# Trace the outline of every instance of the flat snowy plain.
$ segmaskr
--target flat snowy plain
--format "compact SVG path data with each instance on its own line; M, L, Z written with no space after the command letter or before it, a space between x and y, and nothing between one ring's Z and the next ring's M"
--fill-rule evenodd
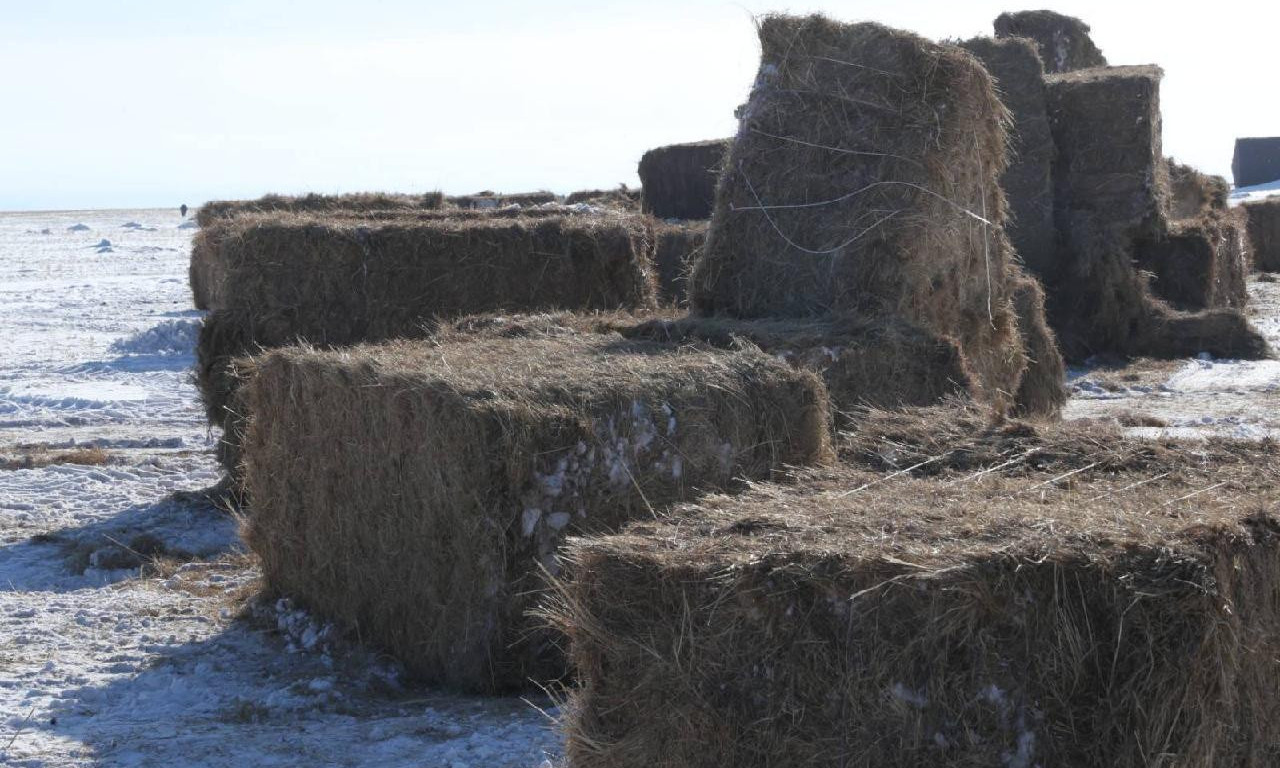
M176 211L143 210L0 214L0 766L244 766L248 765L539 766L553 760L559 743L541 700L467 698L400 686L395 665L334 641L324 627L282 602L238 618L258 575L237 539L236 522L199 495L221 476L211 453L213 442L189 378L199 313L192 308L186 276L191 234ZM28 458L45 459L88 448L104 463L6 469ZM168 563L161 571L120 568L145 544L149 552L158 547Z
M400 686L395 665L342 644L328 629L282 602L239 617L258 575L238 541L235 521L198 494L219 480L208 430L189 378L199 313L192 309L186 274L191 234L175 212L146 210L0 214L0 464L96 447L105 463L0 470L0 766L241 766L252 765L537 766L554 762L559 745L545 700L467 698ZM1072 370L1068 418L1118 418L1139 435L1280 436L1280 363L1199 359ZM1280 283L1252 282L1254 321L1280 350ZM163 569L119 568L144 542L167 558Z

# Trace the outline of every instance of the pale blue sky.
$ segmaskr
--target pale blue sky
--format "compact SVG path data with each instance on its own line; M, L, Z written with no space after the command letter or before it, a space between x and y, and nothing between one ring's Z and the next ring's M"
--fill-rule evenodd
M989 34L991 20L1002 10L1044 6L1083 17L1112 63L1160 63L1167 71L1163 92L1166 153L1215 173L1228 174L1236 135L1280 135L1280 104L1273 96L1275 32L1280 15L1275 2L1223 2L1216 5L1079 0L1017 6L1005 1L783 2L709 0L614 2L480 0L468 3L429 0L162 2L147 0L0 0L0 210L193 205L207 199L301 192L552 189L559 192L637 182L634 166L643 150L657 145L733 134L733 111L746 95L759 57L751 15L772 11L823 11L843 20L875 20L938 38Z

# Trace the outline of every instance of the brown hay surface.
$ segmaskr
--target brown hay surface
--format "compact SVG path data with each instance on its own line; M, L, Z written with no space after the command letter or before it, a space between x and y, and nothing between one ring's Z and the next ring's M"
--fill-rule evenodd
M1168 215L1173 220L1196 219L1214 212L1222 212L1227 210L1230 187L1225 178L1202 173L1194 168L1177 162L1171 158L1167 158L1169 193L1168 203L1169 207Z
M470 195L449 196L445 199L448 204L457 208L474 210L497 209L513 206L534 206L559 203L561 198L553 192L543 190L521 193L498 193L487 190Z
M687 221L672 223L659 221L654 226L656 239L655 260L660 301L665 305L676 306L687 306L687 281L694 264L700 256L705 245L708 225L706 221Z
M1271 766L1279 756L1280 612L1273 589L1280 570L1275 462L1263 473L1240 463L1159 475L1057 479L1053 476L912 479L845 469L806 473L794 485L758 485L742 496L713 496L661 520L632 523L619 535L574 540L568 549L566 579L547 613L567 635L580 682L564 709L567 764L576 768L662 765L1085 766L1196 768L1210 765Z
M1046 418L1057 418L1067 400L1065 364L1054 332L1048 327L1044 292L1040 284L1035 278L1020 274L1012 279L1012 299L1029 365L1022 377L1014 400L1015 410L1019 415Z
M300 347L271 351L255 359L240 398L250 416L244 443L246 486L253 503L245 537L261 559L267 584L398 656L418 676L460 688L492 691L526 686L529 679L546 680L564 671L557 649L523 616L542 584L539 568L555 569L554 552L568 531L605 531L705 489L724 489L737 478L766 478L784 467L825 461L830 453L825 392L816 378L753 351L727 353L625 341L616 336L490 338L443 344L401 342L326 352Z
M649 150L642 157L637 168L642 185L643 210L659 218L687 220L709 219L713 208L717 181L731 142L728 138L665 146Z
M1253 266L1259 270L1270 272L1280 272L1280 196L1259 201L1246 202L1242 207L1247 217L1247 232L1253 256Z
M1089 68L1107 66L1108 62L1091 38L1089 26L1079 19L1047 10L1032 10L1002 14L994 20L995 35L999 38L1019 37L1035 40L1047 73L1060 73Z
M337 195L308 194L300 196L269 194L255 200L229 201L211 201L200 206L195 215L200 227L207 227L219 220L249 213L276 212L296 212L327 213L341 211L401 210L405 211L438 209L444 206L443 194L436 192L415 195L372 192Z
M1191 311L1213 308L1244 308L1248 298L1245 281L1249 268L1244 217L1240 212L1232 210L1208 210L1191 219L1176 220L1170 223L1167 233L1156 241L1139 241L1135 258L1139 268L1151 274L1151 288L1155 295L1176 309Z
M628 338L709 345L724 349L757 348L796 367L816 372L825 382L837 416L866 407L925 406L953 397L967 397L974 388L973 376L954 341L899 322L858 322L850 320L742 320L696 316L676 319L659 318L618 330Z
M956 340L987 399L996 400L1015 390L1025 363L1005 278L1012 251L1002 230L1006 205L998 181L1005 167L1005 110L985 69L968 52L875 24L845 25L823 17L768 16L760 23L761 66L721 178L705 252L691 276L691 306L697 314L745 317L807 317L840 314L864 318L891 317Z
M638 212L641 208L641 190L629 188L624 184L615 189L605 190L581 190L567 195L564 200L565 205L585 204L610 208L631 212Z
M1010 162L1000 181L1009 203L1011 218L1005 225L1011 241L1023 264L1037 276L1051 271L1056 255L1056 230L1054 220L1054 193L1052 171L1056 150L1048 117L1043 67L1034 41L1021 37L1000 38L975 38L960 44L979 59L994 79L1002 101L1012 116L1010 135Z

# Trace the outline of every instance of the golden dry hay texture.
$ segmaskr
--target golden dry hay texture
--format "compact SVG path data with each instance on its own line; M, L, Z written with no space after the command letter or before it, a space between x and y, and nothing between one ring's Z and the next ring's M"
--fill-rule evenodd
M998 182L1006 164L1005 127L1008 116L984 67L966 51L874 24L842 24L820 16L766 16L759 26L762 62L721 177L704 256L696 265L690 283L690 305L697 314L751 318L844 315L861 319L892 318L956 340L984 400L1010 401L1026 364L1005 278L1012 253L1004 233L1005 201Z
M524 616L542 585L541 569L556 570L554 553L567 532L610 530L628 519L649 518L664 506L706 490L727 488L738 478L767 478L787 466L820 463L831 458L826 392L817 378L753 351L729 353L627 341L616 335L507 338L489 337L454 343L402 342L328 352L295 346L256 357L238 398L250 416L243 444L246 489L252 501L245 538L262 560L267 585L394 654L417 676L458 688L488 692L516 688L562 675L564 662L551 637Z
M1190 459L1158 472L1081 475L975 470L922 478L847 468L806 473L787 485L760 484L741 496L713 496L658 520L633 522L616 535L571 540L566 573L545 613L567 634L578 681L563 710L569 768L675 765L696 768L792 765L967 768L971 766L1267 767L1280 761L1280 624L1280 528L1275 450L1242 450L1238 461L1199 466ZM1200 450L1195 444L1181 448L1186 460Z

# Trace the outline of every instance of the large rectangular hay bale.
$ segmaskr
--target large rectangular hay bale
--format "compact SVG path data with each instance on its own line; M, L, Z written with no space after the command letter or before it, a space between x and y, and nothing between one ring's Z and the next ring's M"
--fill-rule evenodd
M1253 266L1258 270L1270 272L1280 272L1280 196L1272 198L1248 202L1241 206L1247 217L1247 232L1253 260Z
M710 218L714 203L716 184L731 143L730 139L718 139L659 147L645 152L638 164L638 173L641 183L643 210L663 219L698 220Z
M1004 12L994 20L994 31L998 38L1018 37L1031 39L1037 44L1046 72L1054 74L1090 68L1107 66L1107 60L1091 38L1089 26L1077 18L1047 10Z
M521 193L498 193L487 190L470 195L449 196L445 198L447 203L460 209L479 210L499 209L511 206L518 206L523 207L544 205L557 203L561 199L555 193L545 190Z
M340 211L354 212L379 210L386 211L392 210L409 211L441 209L444 204L444 198L440 191L414 195L390 193L369 192L332 195L311 193L299 196L269 194L255 200L230 200L205 202L196 212L197 223L202 227L210 226L219 220L249 213L277 212L314 213L328 213Z
M1258 185L1280 180L1280 137L1237 138L1235 145L1232 168L1236 188Z
M415 675L458 688L485 691L515 688L563 674L562 661L548 634L526 615L542 585L540 569L557 570L554 553L568 531L606 531L706 489L726 488L737 478L766 478L787 466L820 463L830 456L825 390L816 378L756 352L724 353L626 341L616 336L486 339L440 344L402 342L326 352L301 347L270 351L257 358L239 397L250 417L243 446L250 511L246 539L261 559L267 584L397 656Z
M579 684L565 708L568 768L843 766L967 768L974 766L1106 766L1110 768L1263 768L1280 762L1280 532L1273 471L1267 485L1252 481L1248 464L1221 473L1195 472L1173 479L1150 475L1054 486L1051 475L969 481L904 480L850 470L803 475L793 486L759 486L740 497L711 497L664 520L631 523L618 535L573 540L568 550L568 574L549 612L567 634ZM1227 484L1212 494L1198 493L1218 480Z
M1154 241L1140 241L1135 254L1138 267L1152 275L1151 288L1158 297L1177 309L1191 311L1213 308L1243 308L1247 302L1246 277L1249 267L1244 218L1238 211L1211 211L1194 218L1171 221L1167 234Z
M795 17L768 16L760 23L761 64L722 175L703 258L697 262L690 285L690 304L695 313L746 318L845 315L861 318L890 317L956 339L980 387L992 399L1014 390L1025 365L1005 277L1012 253L1003 230L1006 203L998 181L1006 166L1005 110L984 67L968 52L875 24L843 24L821 16Z
M1036 275L1044 274L1051 270L1056 256L1056 228L1054 218L1054 193L1052 171L1056 151L1048 117L1043 65L1034 42L1025 38L974 38L960 45L977 57L995 80L1001 100L1011 113L1010 162L1000 181L1010 206L1010 220L1005 227L1011 241L1022 262Z

